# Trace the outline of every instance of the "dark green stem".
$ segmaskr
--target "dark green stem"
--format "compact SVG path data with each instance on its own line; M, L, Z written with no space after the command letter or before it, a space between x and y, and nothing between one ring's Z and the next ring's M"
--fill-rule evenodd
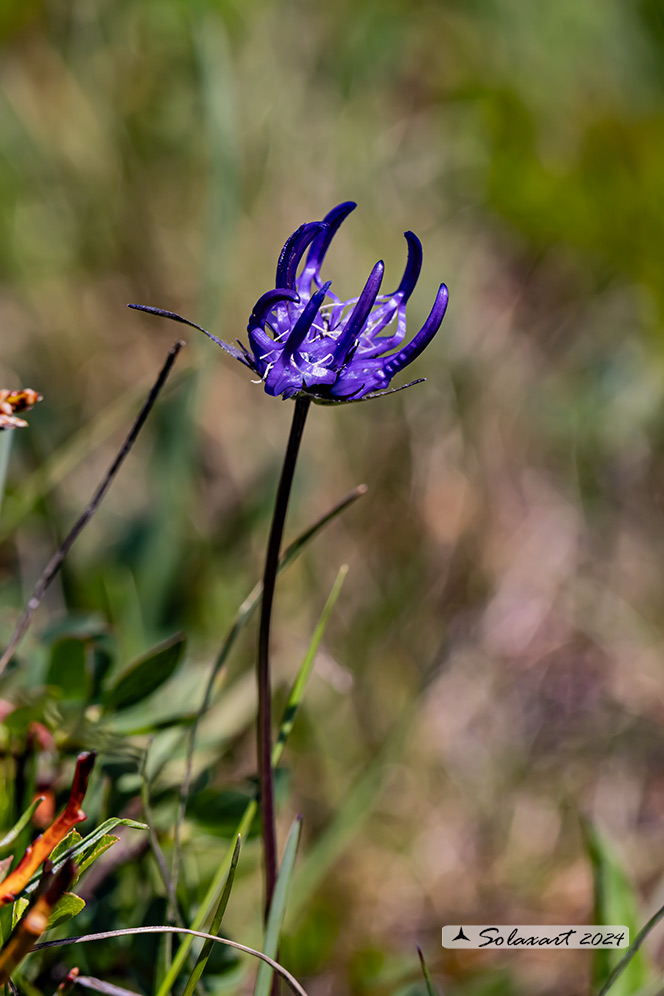
M299 448L311 400L306 397L298 397L295 402L292 424L278 488L267 549L264 573L259 636L257 670L258 694L257 743L265 882L265 914L269 911L276 881L278 864L277 859L273 769L271 760L272 748L271 691L269 652L271 617L279 557L285 521Z

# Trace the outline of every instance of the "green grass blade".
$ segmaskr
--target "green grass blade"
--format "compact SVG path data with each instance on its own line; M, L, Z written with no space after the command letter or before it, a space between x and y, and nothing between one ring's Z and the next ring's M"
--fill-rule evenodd
M287 913L291 923L310 896L346 849L356 833L372 812L383 787L385 771L390 762L400 754L418 708L418 701L414 700L398 721L381 749L356 783L346 791L343 801L338 807L331 822L308 852L300 866L293 887Z
M280 934L284 917L289 888L294 868L301 833L302 819L300 815L292 824L287 840L267 920L263 953L276 960ZM262 961L257 972L254 996L269 996L273 974L272 968Z
M633 889L608 840L587 821L583 821L582 827L593 876L594 896L594 923L599 924L625 924L633 937L638 920L637 902ZM649 980L649 967L644 952L636 953L619 977L614 980L613 996L630 996L644 986ZM598 950L593 953L592 976L594 986L599 987L610 975L622 957L620 951Z
M316 627L308 648L297 675L282 717L277 738L273 748L272 757L272 763L275 768L282 755L285 744L292 729L297 711L302 700L315 660L321 641L348 572L348 566L343 564L338 573L331 591Z
M302 698L311 669L326 626L340 593L348 569L345 564L339 571L295 680L280 726L279 734L274 746L272 755L273 765L277 764L283 752L286 740L292 728L298 706ZM197 931L207 919L228 872L234 851L230 847L226 852L223 859L194 919L192 926ZM173 959L171 967L159 986L156 996L168 996L183 966L192 943L191 936L185 936ZM239 835L245 838L257 813L257 800L253 799L247 806L243 816L235 832L234 839Z
M427 992L428 996L440 996L438 991L431 978L431 976L425 961L421 948L418 945L417 949L425 982Z
M231 893L240 852L242 837L238 835L233 853L229 870L224 888L216 911L209 930L210 934L218 934ZM211 941L205 941L192 972L183 992L183 996L191 996L208 962L213 946Z
M14 825L5 835L0 841L0 858L5 856L9 853L23 829L29 824L36 810L45 797L39 796L33 800Z
M12 439L12 434L14 430L10 429L0 431L0 510L1 508L4 495L5 485Z

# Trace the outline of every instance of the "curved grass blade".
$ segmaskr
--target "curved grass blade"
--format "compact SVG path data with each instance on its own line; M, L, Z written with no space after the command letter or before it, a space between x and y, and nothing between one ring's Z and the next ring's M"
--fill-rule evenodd
M582 829L586 850L590 861L593 877L594 905L594 922L598 924L614 923L626 925L631 932L635 932L638 917L636 899L633 887L606 837L587 820L582 819ZM614 996L630 996L643 988L647 983L650 975L648 963L643 952L636 954L630 959L629 966L625 965L620 982L615 987ZM620 958L620 953L614 950L599 950L593 951L592 973L594 986L598 986L610 975Z
M287 983L298 996L309 996L304 989L291 973L278 963L262 952L235 941L192 929L161 925L129 928L108 931L76 937L42 942L34 946L34 951L67 946L78 943L83 943L141 934L155 934L164 933L188 935L190 937L197 937L227 946L261 960L271 966Z
M345 564L339 571L297 675L283 715L278 736L273 748L272 757L273 768L277 765L282 755L287 738L292 728L321 640L349 568ZM228 872L234 851L228 848L225 855L193 921L194 929L198 929L207 919ZM192 942L186 937L175 955L170 969L164 978L157 992L157 996L166 996L171 990L179 973L182 969ZM239 835L245 838L257 813L257 801L255 797L247 806L235 833L234 839Z
M270 958L276 958L278 950L280 935L284 917L289 888L294 868L301 833L302 819L299 815L292 825L288 836L280 869L278 874L266 924L264 951ZM269 996L273 975L273 971L265 962L259 966L254 991L254 996Z
M31 820L36 810L45 797L39 795L23 813L14 825L0 841L0 857L6 856L10 851L22 831L28 824Z
M0 508L1 508L4 495L5 485L12 439L12 430L10 429L0 432Z
M241 837L238 835L232 857L227 879L216 911L210 927L210 934L218 935L229 899L233 884L241 847ZM192 973L181 996L191 996L208 962L212 949L212 941L205 941L197 960Z
M437 989L432 980L421 949L418 944L417 949L419 958L424 978L428 996L441 996Z
M358 830L371 814L383 788L387 766L400 754L411 727L418 705L415 698L403 712L389 734L381 748L374 756L357 781L344 791L343 797L330 823L307 853L300 865L294 882L288 909L289 922L296 917L317 887L349 845Z

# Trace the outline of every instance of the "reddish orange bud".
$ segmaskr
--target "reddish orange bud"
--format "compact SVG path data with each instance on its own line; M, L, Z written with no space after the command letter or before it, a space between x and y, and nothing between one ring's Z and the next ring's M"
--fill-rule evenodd
M96 758L96 752L84 752L79 755L69 800L64 810L34 843L28 847L16 868L0 884L0 906L10 903L23 890L39 867L71 829L87 817L81 808L87 788L88 779Z

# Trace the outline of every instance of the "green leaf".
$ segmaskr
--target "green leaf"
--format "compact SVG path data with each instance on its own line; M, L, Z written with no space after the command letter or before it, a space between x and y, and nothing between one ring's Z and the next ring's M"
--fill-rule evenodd
M143 700L153 693L169 679L176 669L184 650L186 638L185 634L179 633L157 646L131 665L105 693L102 698L102 705L109 710L119 710L127 708Z
M107 635L109 626L103 616L97 613L71 613L47 625L41 633L40 640L42 644L51 645L61 640L69 639L80 640L88 640Z
M105 834L101 839L84 853L81 860L78 864L78 877L96 860L119 840L117 836L110 834Z
M636 898L632 887L609 841L594 827L585 820L582 825L586 846L592 868L594 888L594 923L599 924L623 924L629 928L631 937L635 937L638 920L638 914ZM630 996L646 985L652 975L644 952L640 951L634 955L612 987L612 996ZM598 988L606 981L623 957L623 951L597 950L593 952L592 973L594 988Z
M218 934L229 899L233 884L241 846L241 838L238 834L225 885L216 911L208 932L212 934ZM208 940L204 943L191 975L188 980L182 996L192 996L195 988L208 962L212 949L213 942Z
M279 762L286 742L294 724L295 718L313 668L319 647L326 628L348 572L348 567L344 564L339 570L332 589L319 619L306 653L298 672L282 718L277 739L272 752L272 763L274 768Z
M254 797L254 791L248 790L229 789L217 791L213 788L199 790L192 798L188 810L189 817L208 833L224 838L235 838L238 822L246 811L248 805ZM260 832L260 824L255 820L246 836L253 836Z
M197 713L193 712L187 713L176 712L168 716L151 721L146 721L144 716L142 722L138 722L133 712L129 714L125 713L121 716L112 716L106 727L113 732L123 737L146 736L165 730L170 730L176 727L191 727L197 722Z
M52 647L46 677L47 684L55 686L61 690L64 698L82 700L86 699L88 682L86 671L86 660L89 643L86 638L66 637L56 641Z
M73 828L54 848L48 858L55 864L61 856L71 848L73 848L81 842L82 838L81 834Z
M147 825L130 819L113 817L101 824L97 829L60 855L54 863L53 871L54 875L61 869L65 861L70 858L75 861L78 857L93 848L107 834L117 826L125 826L133 829L148 830ZM29 894L36 888L42 871L37 871L33 876L24 891Z
M284 917L289 888L294 868L301 831L302 821L300 816L292 824L287 840L268 915L263 952L276 961L279 942L279 938ZM273 974L273 969L263 961L258 968L254 992L254 996L269 996Z
M30 902L29 898L20 897L15 900L12 906L11 929L13 930L22 917Z
M66 922L74 917L85 908L85 901L80 897L73 893L66 892L57 903L49 916L46 929L51 929Z
M36 810L45 797L41 796L35 799L22 814L14 825L0 841L0 857L5 856L11 849L13 845L22 831L28 824L31 820Z

